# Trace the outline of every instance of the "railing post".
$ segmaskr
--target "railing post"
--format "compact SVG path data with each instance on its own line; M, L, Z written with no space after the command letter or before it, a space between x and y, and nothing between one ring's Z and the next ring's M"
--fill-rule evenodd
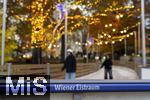
M4 72L4 65L1 65L1 72Z
M12 66L12 63L9 63L7 64L8 68L8 76L12 74L11 70Z
M142 65L138 65L138 71L137 72L139 73L137 73L139 77L139 79L142 79L142 74L141 76L142 72Z
M49 77L50 73L50 65L51 64L47 63L47 74Z

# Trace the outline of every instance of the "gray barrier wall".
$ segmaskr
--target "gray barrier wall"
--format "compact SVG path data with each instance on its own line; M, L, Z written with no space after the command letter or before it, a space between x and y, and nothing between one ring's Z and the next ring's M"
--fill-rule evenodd
M82 93L78 94L66 93L51 93L50 96L50 100L150 100L150 92L106 92L104 93Z

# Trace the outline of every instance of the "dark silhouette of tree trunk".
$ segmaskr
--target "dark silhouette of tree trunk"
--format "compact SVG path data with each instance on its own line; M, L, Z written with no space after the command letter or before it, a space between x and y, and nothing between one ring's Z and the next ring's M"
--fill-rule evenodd
M32 63L35 64L41 64L42 62L42 48L40 47L36 48L33 48L32 53Z

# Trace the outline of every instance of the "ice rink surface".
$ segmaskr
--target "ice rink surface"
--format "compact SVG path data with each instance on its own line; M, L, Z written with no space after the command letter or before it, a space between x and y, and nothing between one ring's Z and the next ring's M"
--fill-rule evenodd
M137 73L133 70L129 68L118 66L113 66L113 70L112 68L113 72L113 80L137 80L138 78L138 77ZM100 69L96 72L92 73L88 75L77 78L78 79L104 79L104 69Z

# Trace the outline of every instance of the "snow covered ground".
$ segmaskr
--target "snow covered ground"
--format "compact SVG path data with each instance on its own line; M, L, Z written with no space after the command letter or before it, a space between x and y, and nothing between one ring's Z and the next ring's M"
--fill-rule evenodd
M134 80L138 79L137 73L133 70L125 67L117 66L113 66L113 80ZM104 79L104 69L99 69L98 71L85 76L77 78L78 79Z

